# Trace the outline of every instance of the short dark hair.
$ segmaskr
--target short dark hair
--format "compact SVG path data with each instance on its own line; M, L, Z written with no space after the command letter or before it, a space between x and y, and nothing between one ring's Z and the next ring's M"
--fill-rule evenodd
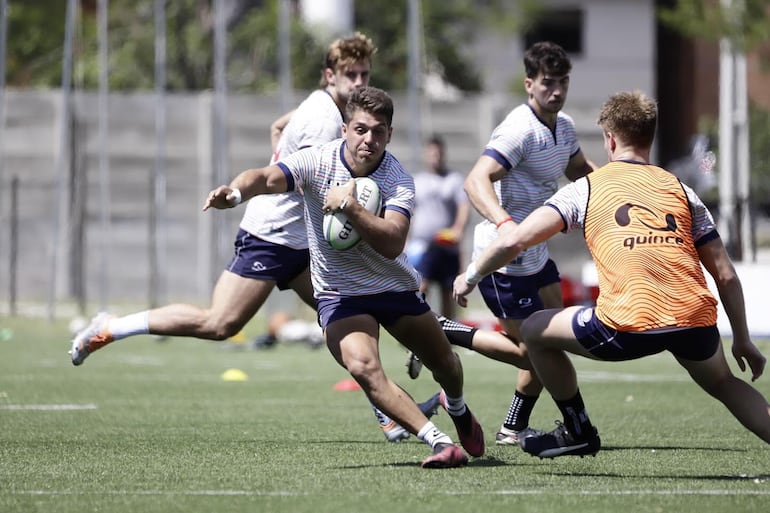
M346 107L346 115L348 120L352 119L353 115L356 111L361 110L374 115L385 115L388 127L392 126L392 122L394 111L394 107L392 99L388 93L381 89L369 86L354 89L349 98Z
M548 41L534 43L525 53L524 58L524 65L527 78L534 79L542 72L544 74L548 73L561 76L569 74L572 66L569 57L563 48L558 44Z

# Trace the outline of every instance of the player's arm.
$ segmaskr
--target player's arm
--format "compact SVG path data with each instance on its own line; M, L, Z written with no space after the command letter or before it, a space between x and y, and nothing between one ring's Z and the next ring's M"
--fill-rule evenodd
M572 181L574 181L588 174L597 168L596 164L586 158L581 150L574 154L570 159L564 173L566 177Z
M470 215L470 203L464 202L457 205L457 210L453 225L450 227L455 237L459 239L462 236L469 219Z
M288 181L282 168L277 165L272 165L262 168L245 170L235 177L229 185L220 186L212 190L207 196L203 207L203 211L213 208L222 209L231 208L257 195L287 192L288 188Z
M510 216L502 207L493 187L494 182L501 179L507 171L498 161L487 155L481 155L465 179L464 188L473 207L485 218L496 225Z
M461 306L467 306L467 296L481 279L512 260L521 253L524 249L547 240L564 229L564 218L554 207L544 206L535 210L514 228L499 233L497 238L487 247L475 261L471 262L465 272L459 275L454 282L453 296Z
M289 122L296 109L291 111L284 114L272 122L270 126L270 139L272 151L275 152L277 150L277 146L284 129Z
M766 362L765 358L751 340L746 320L745 303L741 282L738 276L721 239L715 238L697 247L698 254L703 265L712 277L716 285L719 296L729 320L733 336L732 353L742 371L746 370L747 362L752 373L752 381L757 379L763 372Z
M384 210L383 217L374 216L354 201L352 210L360 212L360 216L346 212L349 218L366 242L376 251L387 258L396 259L404 250L410 226L410 218L399 211L388 209Z

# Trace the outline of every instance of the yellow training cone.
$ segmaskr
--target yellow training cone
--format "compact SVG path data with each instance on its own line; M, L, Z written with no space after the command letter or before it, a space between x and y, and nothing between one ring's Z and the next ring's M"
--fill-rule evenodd
M246 341L246 336L244 332L240 331L233 336L229 338L229 340L234 343L242 343Z
M246 373L239 369L231 368L222 373L221 378L224 381L247 381L248 377Z

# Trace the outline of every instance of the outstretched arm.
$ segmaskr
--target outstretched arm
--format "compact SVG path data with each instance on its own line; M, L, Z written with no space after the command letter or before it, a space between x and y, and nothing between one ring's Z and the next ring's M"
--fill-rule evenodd
M257 195L287 192L288 184L282 168L276 165L272 165L263 168L251 169L242 172L234 178L230 184L217 187L208 194L204 203L203 211L213 208L222 209L231 208Z
M701 262L715 281L719 296L729 320L733 336L732 353L741 371L745 371L747 363L752 373L752 381L756 380L763 372L767 360L752 341L749 332L746 318L744 297L740 280L721 240L717 238L702 245L697 248Z
M467 306L467 296L481 279L512 260L523 250L538 243L545 241L564 228L564 221L560 213L550 206L543 206L535 210L520 223L513 228L500 231L497 237L474 262L471 262L465 272L459 275L454 282L453 295L460 306Z

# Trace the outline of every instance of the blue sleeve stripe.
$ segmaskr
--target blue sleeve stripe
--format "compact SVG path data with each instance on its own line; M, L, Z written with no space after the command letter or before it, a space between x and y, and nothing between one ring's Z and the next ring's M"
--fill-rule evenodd
M393 210L399 212L408 218L411 219L411 215L410 215L409 211L399 206L392 205L390 206L386 206L385 209L388 210Z
M485 155L493 159L497 162L507 170L510 170L512 167L506 158L496 150L490 148L486 148L481 155Z
M292 174L288 168L285 164L279 162L279 163L275 164L283 171L285 178L287 182L287 191L295 191L295 182Z
M713 240L720 238L719 234L718 234L717 230L713 230L708 232L701 237L694 243L695 247L699 247Z

